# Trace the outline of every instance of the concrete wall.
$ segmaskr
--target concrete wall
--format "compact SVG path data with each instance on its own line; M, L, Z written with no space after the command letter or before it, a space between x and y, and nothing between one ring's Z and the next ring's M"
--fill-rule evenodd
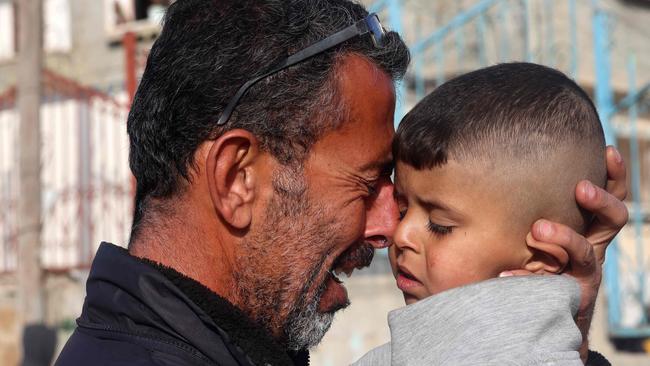
M57 328L58 339L57 354L59 353L73 328L75 319L80 315L85 295L85 283L88 273L77 271L66 274L48 274L44 286L46 301L46 325ZM5 276L0 279L0 365L7 366L18 366L22 356L22 350L20 320L15 308L16 296L15 280L10 276Z

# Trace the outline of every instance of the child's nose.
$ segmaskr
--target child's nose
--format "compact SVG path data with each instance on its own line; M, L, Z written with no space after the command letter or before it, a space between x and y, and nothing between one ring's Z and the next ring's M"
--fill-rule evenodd
M410 219L408 210L405 215L398 224L395 230L393 240L396 248L398 252L403 251L410 250L416 253L419 253L419 247L414 237L415 233L417 232L417 228L413 226L413 220Z

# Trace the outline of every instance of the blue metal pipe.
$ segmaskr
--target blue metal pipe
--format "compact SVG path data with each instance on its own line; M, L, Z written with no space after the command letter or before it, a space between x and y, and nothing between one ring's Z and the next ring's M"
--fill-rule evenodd
M506 2L501 2L499 10L499 16L500 30L499 37L500 39L499 56L500 61L510 61L510 50L508 29L510 4Z
M484 13L480 13L477 17L477 24L476 22L477 30L477 36L479 56L479 60L482 67L484 67L488 65L485 36L486 30L485 17Z
M570 32L570 37L571 41L570 48L571 55L570 68L570 74L574 79L577 78L578 68L578 55L577 24L576 0L569 0L569 10Z
M530 26L528 21L530 13L530 7L529 0L521 0L521 4L523 9L523 22L524 44L524 57L527 62L532 62L533 58L532 55L530 37Z
M403 32L402 19L402 12L400 0L384 0L389 12L389 21L391 29L401 34ZM406 89L403 82L399 82L396 86L396 98L395 127L397 127L399 123L406 113L405 101L406 95Z
M555 67L556 62L555 53L555 35L553 21L554 21L553 6L553 0L545 0L544 4L546 21L545 24L546 32L546 36L544 42L546 46L546 59L549 66Z
M616 144L616 139L610 124L610 118L613 107L613 93L611 87L611 73L607 21L607 14L599 7L599 0L592 0L593 15L592 22L596 78L595 93L596 104L604 131L607 144ZM619 328L621 323L621 293L619 285L619 252L618 243L615 239L609 247L604 268L608 306L608 321L610 330Z
M416 101L421 100L425 95L425 82L423 74L422 66L423 58L422 54L414 55L415 87Z
M460 68L462 68L465 62L465 58L464 60L465 54L465 40L464 33L462 28L458 28L455 33L456 33L455 41L457 54L458 58L458 64Z
M430 34L423 39L415 43L411 48L411 52L415 54L421 52L437 42L439 42L451 31L462 26L470 21L474 18L484 13L489 8L499 1L504 1L502 0L480 0L477 4L465 11L459 14L446 24Z
M437 87L445 82L445 47L444 42L438 42L435 47L435 54L436 76L436 81Z
M377 13L385 9L386 5L386 0L379 0L377 1L368 7L368 11L371 13Z
M635 236L637 267L637 274L639 285L639 302L645 310L645 293L645 259L643 238L642 234L643 224L643 220L641 211L640 168L640 163L637 121L638 117L638 113L636 104L632 104L628 111L630 127L630 134L629 139L630 143L631 165L631 182L632 188L633 210L632 214ZM628 60L629 95L636 95L636 61L633 55ZM642 324L647 324L647 317L645 311L641 311L641 320Z
M611 74L610 53L608 31L607 13L597 6L599 0L592 0L595 9L593 19L594 48L596 79L595 97L597 106L605 134L606 140L608 144L616 144L616 138L611 127L610 120L611 113L614 108L613 92L611 86Z
M646 84L636 92L634 94L630 94L625 97L621 100L619 102L610 112L610 117L622 110L629 108L643 98L646 94L650 93L650 82Z

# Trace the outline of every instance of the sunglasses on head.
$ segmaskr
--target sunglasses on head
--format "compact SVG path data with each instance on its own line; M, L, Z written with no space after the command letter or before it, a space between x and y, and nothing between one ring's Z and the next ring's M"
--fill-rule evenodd
M364 35L369 33L375 47L379 48L383 47L385 35L385 31L381 24L377 15L373 12L365 18L295 53L287 58L269 71L261 75L249 80L240 87L235 95L230 100L217 122L217 126L221 126L227 123L230 117L240 100L253 85L265 78L280 71L310 58L355 37Z

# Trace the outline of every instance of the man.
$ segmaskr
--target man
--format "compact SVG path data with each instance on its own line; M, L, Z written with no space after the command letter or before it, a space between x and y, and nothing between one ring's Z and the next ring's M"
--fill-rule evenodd
M395 95L393 83L403 75L410 60L407 47L395 32L384 33L377 19L349 0L241 1L179 0L169 8L161 35L152 48L127 124L131 143L130 164L137 181L136 210L128 252L106 243L99 248L88 282L85 305L76 330L60 356L57 365L97 364L182 365L307 365L309 348L317 344L329 327L336 311L349 305L346 291L336 275L369 265L374 248L388 247L397 216L390 180ZM625 222L627 213L619 199L625 195L624 169L620 160L610 159L611 194L584 184L577 190L582 206L598 215L600 221L591 226L590 242L563 226L540 222L533 230L537 239L562 246L572 258L573 273L584 286L586 310L594 304L605 246Z

